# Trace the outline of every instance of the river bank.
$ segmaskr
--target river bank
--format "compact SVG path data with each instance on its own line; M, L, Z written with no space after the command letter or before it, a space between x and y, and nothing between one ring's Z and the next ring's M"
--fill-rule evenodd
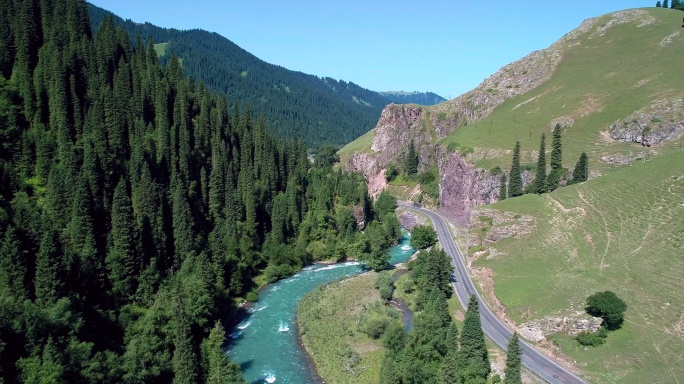
M297 322L300 332L300 338L310 359L314 362L317 371L326 382L343 383L369 383L378 382L380 375L380 368L384 353L381 340L372 338L366 332L369 324L377 321L400 322L401 312L385 305L375 285L378 273L374 272L365 272L359 275L325 285L316 289L304 297L297 307Z

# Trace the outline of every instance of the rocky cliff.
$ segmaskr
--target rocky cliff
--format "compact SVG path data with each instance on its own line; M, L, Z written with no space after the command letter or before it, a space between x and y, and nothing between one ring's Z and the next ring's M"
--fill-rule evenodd
M375 197L386 185L383 172L390 163L402 164L410 142L413 141L420 154L420 171L437 165L440 179L439 202L443 212L453 220L465 223L473 206L498 200L499 178L487 170L474 167L472 163L494 157L501 158L503 148L474 148L469 155L451 151L440 145L441 141L459 127L481 121L507 100L527 93L539 87L553 76L565 56L570 57L570 50L585 46L588 41L595 42L618 25L632 23L638 28L651 27L657 20L644 10L627 10L584 21L580 27L562 37L547 49L535 51L517 61L503 67L472 90L456 98L434 106L404 105L391 104L384 109L374 130L372 142L365 152L358 152L350 155L345 165L347 169L363 172L369 184L369 193ZM657 145L680 136L684 131L684 110L681 97L662 97L639 111L616 121L606 121L601 136L601 142L622 141L637 143L646 146ZM552 126L559 124L569 128L575 126L575 119L586 117L586 113L575 113L569 109L547 121L533 123ZM511 107L513 111L547 96L545 92ZM658 45L666 46L678 40L679 33L672 33Z

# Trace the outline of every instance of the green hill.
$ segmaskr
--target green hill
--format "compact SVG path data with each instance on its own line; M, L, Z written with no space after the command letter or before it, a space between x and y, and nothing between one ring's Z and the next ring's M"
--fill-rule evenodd
M593 348L582 347L567 335L550 336L586 375L589 383L663 383L676 382L684 377L684 307L680 298L684 288L684 203L684 151L676 151L580 184L566 187L546 195L527 195L487 206L477 213L472 233L505 233L512 230L516 235L494 242L486 240L480 243L486 250L486 254L476 260L474 266L494 270L493 278L496 294L510 318L519 324L542 319L571 317L578 311L583 311L586 298L596 292L609 290L614 292L628 304L623 329L610 333L605 345ZM491 217L508 217L499 222ZM490 240L499 236L484 236Z
M342 145L367 132L376 122L383 107L392 102L388 98L350 82L296 72L263 61L218 34L197 29L184 31L158 27L149 23L136 23L130 20L124 20L103 9L90 5L89 8L94 32L105 16L113 16L116 24L122 27L133 37L140 33L144 42L148 36L156 43L162 64L167 64L173 54L182 59L183 70L186 75L204 83L212 90L228 97L229 101L249 104L255 113L264 115L268 126L283 138L301 137L309 147L315 147L324 142Z
M465 195L480 192L489 179L489 194L479 200L495 201L498 178L489 171L498 166L505 171L510 168L512 150L517 140L521 142L523 163L534 164L541 134L546 132L547 163L549 159L551 130L557 122L563 126L563 167L571 169L582 151L589 155L590 181L542 195L526 195L473 209L468 244L474 257L473 267L491 269L493 280L482 279L486 288L490 282L508 317L519 325L557 321L582 314L587 296L610 289L628 303L623 329L610 334L605 345L596 348L582 347L566 333L546 334L592 383L681 382L684 377L684 306L679 298L684 290L684 261L682 257L684 229L684 151L680 145L684 128L684 79L679 71L684 60L682 19L684 13L672 9L647 8L617 12L588 20L547 49L533 53L501 69L475 89L455 99L430 107L409 106L384 111L391 116L378 124L375 129L339 151L359 169L370 169L357 164L362 159L374 158L376 173L392 164L401 168L405 153L398 149L407 144L387 139L399 130L388 122L403 121L405 136L420 145L423 166L437 164L453 151L480 170L475 173L462 172L463 177L446 177L451 170L440 167L440 202L445 206L443 199L450 189ZM447 184L444 179L468 188Z

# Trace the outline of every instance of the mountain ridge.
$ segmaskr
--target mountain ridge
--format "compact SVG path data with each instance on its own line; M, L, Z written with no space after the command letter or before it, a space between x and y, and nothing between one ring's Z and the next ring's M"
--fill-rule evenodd
M396 100L360 86L350 81L336 80L330 77L321 77L287 69L281 66L265 62L228 39L215 32L210 32L199 29L183 30L158 27L148 22L140 23L125 19L99 7L89 4L93 33L95 33L103 19L109 16L113 18L116 25L124 28L132 38L139 34L145 39L150 36L155 44L166 44L159 61L166 66L174 54L182 59L182 67L186 75L206 84L209 89L227 97L229 101L249 105L255 114L263 114L269 127L283 138L299 137L312 149L323 143L342 145L367 132L372 128L383 108ZM424 92L430 97L435 94Z

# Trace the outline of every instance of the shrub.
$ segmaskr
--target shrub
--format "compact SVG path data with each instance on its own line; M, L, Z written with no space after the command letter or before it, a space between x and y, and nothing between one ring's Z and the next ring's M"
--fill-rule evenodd
M383 318L375 316L371 316L366 319L360 325L360 331L366 334L370 337L374 339L379 339L383 335L389 324L389 320L387 318Z
M246 300L250 302L257 302L259 298L258 299L258 295L256 291L249 291L246 296Z
M580 332L575 338L581 345L586 346L598 346L604 344L607 336L607 332L605 328L601 327L596 332L586 331Z

